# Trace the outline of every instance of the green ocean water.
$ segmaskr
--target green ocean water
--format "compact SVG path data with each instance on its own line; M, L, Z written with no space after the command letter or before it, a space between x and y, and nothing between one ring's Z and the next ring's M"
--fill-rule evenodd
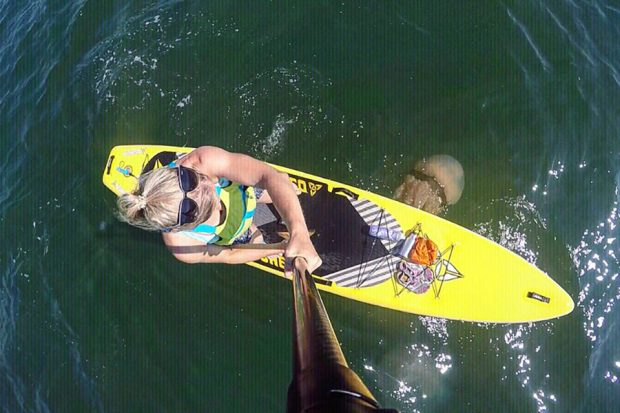
M114 197L100 182L109 148L121 144L214 145L390 196L418 158L444 152L460 160L465 172L465 194L442 215L509 248L544 270L570 293L577 305L573 313L560 319L528 325L482 325L407 315L323 294L323 299L347 359L383 406L406 412L614 412L620 409L620 368L618 210L620 175L620 5L611 1L404 2L384 1L204 1L0 1L0 412L284 412L287 388L292 377L292 296L290 283L247 266L189 265L174 261L157 236L133 229L114 219Z

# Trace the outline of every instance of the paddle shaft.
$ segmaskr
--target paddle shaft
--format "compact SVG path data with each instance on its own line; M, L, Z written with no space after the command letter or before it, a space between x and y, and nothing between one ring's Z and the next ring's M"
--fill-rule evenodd
M285 240L276 243L266 244L257 243L255 244L250 243L246 244L235 244L228 247L235 249L246 249L255 250L259 249L270 250L286 249L287 244L289 236L288 232L278 232L278 235L283 238L285 238ZM311 228L308 232L310 236L314 235L315 231Z
M359 377L348 365L312 276L307 269L307 263L305 259L298 257L294 259L293 284L293 305L294 309L293 332L293 379L289 386L287 401L287 413L323 413L340 412L363 413L399 413L393 409L381 409L377 401Z
M259 249L270 250L281 250L285 249L287 245L287 241L281 241L277 243L265 244L258 243L254 244L238 244L230 245L229 248L234 249L240 249L255 250Z

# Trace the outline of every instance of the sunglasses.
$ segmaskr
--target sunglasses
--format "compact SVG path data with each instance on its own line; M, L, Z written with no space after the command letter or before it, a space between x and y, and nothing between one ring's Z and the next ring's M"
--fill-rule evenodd
M184 196L179 206L178 218L175 226L181 226L187 224L193 223L196 219L198 212L198 206L194 200L187 197L187 193L193 191L198 185L199 179L197 173L191 169L179 165L177 168L177 175L180 188L183 192Z

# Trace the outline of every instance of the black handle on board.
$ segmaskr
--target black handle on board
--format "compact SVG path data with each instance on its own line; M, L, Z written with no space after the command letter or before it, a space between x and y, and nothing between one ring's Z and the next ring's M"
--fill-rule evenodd
M346 188L339 187L335 187L333 188L332 189L332 193L347 196L356 200L359 198L359 195Z

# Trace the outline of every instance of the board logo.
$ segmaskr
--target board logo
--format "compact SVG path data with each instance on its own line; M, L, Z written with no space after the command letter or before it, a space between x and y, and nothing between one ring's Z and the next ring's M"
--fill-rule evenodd
M435 297L439 298L443 285L446 282L463 279L464 275L452 264L451 260L455 245L453 244L445 250L441 252L439 257L435 264L433 271L434 278L433 283L433 289L435 293Z
M126 165L124 161L121 161L118 167L116 167L117 172L121 173L123 176L128 177L134 177L133 173L133 169L131 165Z
M276 269L284 270L285 266L285 259L283 255L276 255L278 256L273 256L261 258L260 261L263 264L273 268Z
M324 186L321 184L316 184L311 182L309 183L310 195L313 196Z
M323 188L324 184L314 182L300 178L292 177L288 177L292 183L296 185L300 192L308 194L312 197L320 190Z
M436 279L442 282L450 281L459 279L463 278L463 275L449 260L443 259L436 264L434 272Z

